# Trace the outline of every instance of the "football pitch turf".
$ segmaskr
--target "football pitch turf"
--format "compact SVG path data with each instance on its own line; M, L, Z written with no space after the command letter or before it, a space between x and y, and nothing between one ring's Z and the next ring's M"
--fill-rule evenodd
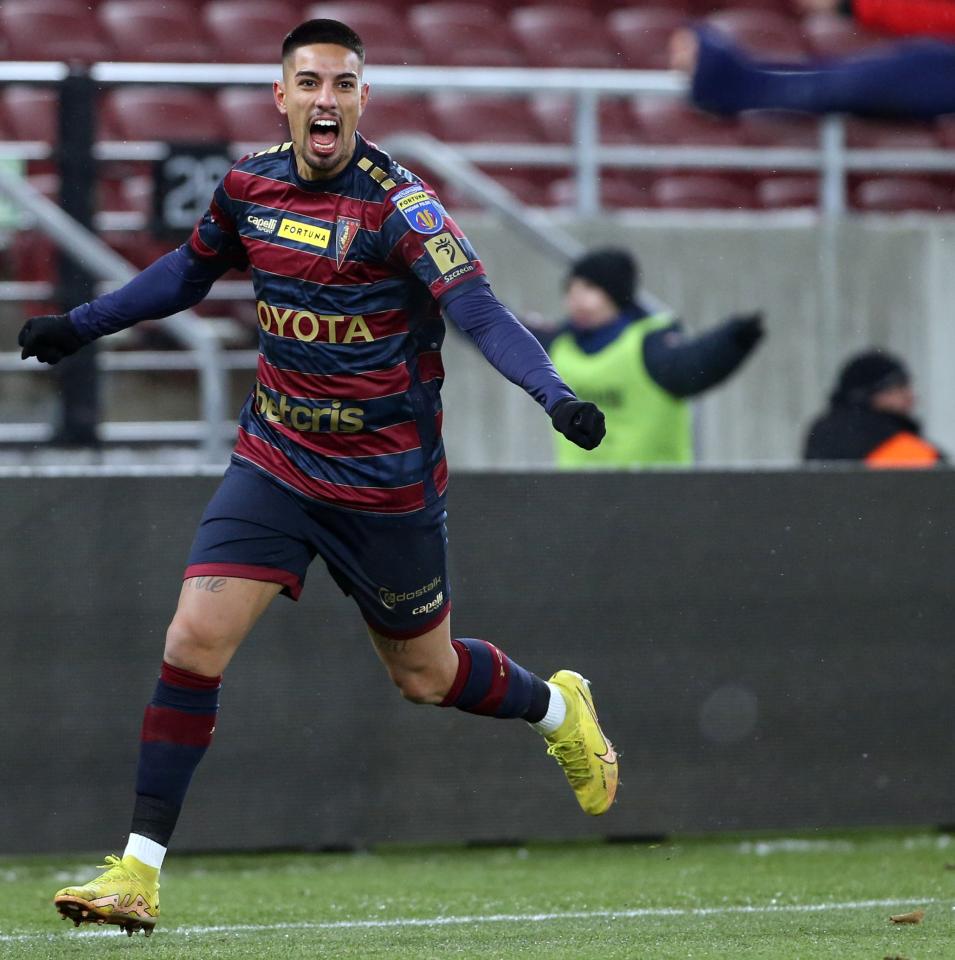
M0 956L6 960L85 957L218 958L373 960L377 958L437 958L618 960L896 960L951 960L955 955L955 841L949 834L928 831L673 839L655 844L570 843L488 848L394 847L368 853L273 854L171 857L162 877L162 918L152 938L128 938L115 927L74 928L58 918L50 901L57 887L91 877L99 860L87 858L0 858ZM921 923L894 924L889 916L924 910Z

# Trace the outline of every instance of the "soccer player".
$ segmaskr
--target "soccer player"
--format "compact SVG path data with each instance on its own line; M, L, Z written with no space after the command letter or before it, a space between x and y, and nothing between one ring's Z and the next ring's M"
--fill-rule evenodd
M289 141L241 159L224 177L188 243L161 258L122 288L62 315L32 318L19 333L23 356L53 364L99 336L195 305L229 267L251 268L261 332L256 384L240 415L238 438L229 468L202 518L188 561L178 607L168 630L160 676L143 721L131 831L123 858L107 857L105 872L91 881L62 889L53 898L59 913L77 923L116 923L128 932L151 932L159 915L159 872L193 772L212 740L223 670L250 629L279 593L298 598L311 560L320 555L340 588L355 600L383 666L406 699L501 718L522 718L542 734L586 813L599 816L613 803L618 777L616 753L600 729L588 683L577 673L562 669L545 682L481 639L451 639L445 520L446 462L441 437L442 313L466 331L502 375L523 387L549 414L556 429L583 448L596 448L605 433L603 414L594 404L580 401L561 380L537 342L494 297L473 249L429 187L356 132L368 98L362 41L349 27L334 20L310 20L293 29L282 45L282 80L273 84L276 106L289 123Z

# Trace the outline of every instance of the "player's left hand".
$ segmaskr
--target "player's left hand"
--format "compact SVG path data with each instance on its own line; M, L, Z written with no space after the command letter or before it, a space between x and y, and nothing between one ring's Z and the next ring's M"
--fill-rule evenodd
M558 403L550 414L554 428L569 440L585 450L591 450L598 446L606 434L605 417L602 411L593 403L566 398Z
M84 340L78 335L67 314L38 316L30 319L23 325L18 337L18 344L22 349L21 358L26 359L34 355L41 362L53 364L74 353L84 345Z

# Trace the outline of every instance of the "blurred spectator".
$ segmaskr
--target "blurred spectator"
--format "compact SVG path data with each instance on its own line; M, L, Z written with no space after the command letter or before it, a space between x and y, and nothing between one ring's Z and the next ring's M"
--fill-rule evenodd
M901 36L930 36L940 39L955 39L955 0L794 0L796 7L804 13L810 14L827 13L851 16L861 25L873 30Z
M588 253L573 264L567 277L565 303L569 319L554 331L535 330L561 376L582 400L596 402L606 415L607 434L601 446L581 458L561 436L557 438L556 458L559 467L574 469L692 463L692 414L686 400L727 379L740 365L764 335L761 313L732 317L696 339L684 336L679 323L669 314L650 315L636 300L640 269L629 251L618 249L601 249Z
M947 459L939 448L922 438L920 424L914 419L915 397L909 372L901 360L884 351L876 349L858 354L849 359L840 372L830 399L828 410L813 422L808 433L804 454L807 461L860 461L872 467L931 467Z
M907 39L847 57L783 65L753 59L713 29L703 26L677 30L670 42L671 67L687 72L691 81L690 99L698 108L727 116L749 109L781 109L821 114L832 112L871 116L924 119L955 111L955 44L931 39Z

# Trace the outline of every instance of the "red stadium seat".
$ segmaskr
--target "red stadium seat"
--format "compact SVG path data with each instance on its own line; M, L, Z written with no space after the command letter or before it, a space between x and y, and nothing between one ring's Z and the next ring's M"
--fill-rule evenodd
M955 114L948 114L939 118L936 124L936 134L937 138L941 144L948 148L955 148Z
M955 209L955 198L950 187L943 186L930 180L904 177L880 177L862 180L853 191L853 205L860 210L870 212L900 212L904 211L945 212Z
M213 57L213 49L205 34L201 20L197 17L194 5L184 0L163 0L162 4L151 0L104 0L97 12L104 33L112 40L118 59L126 61L187 62L207 62Z
M805 59L808 52L801 36L798 21L772 10L746 9L727 9L707 17L705 22L741 47L763 60L778 61L796 61Z
M195 143L221 143L227 140L225 125L212 96L196 89L179 87L150 86L146 87L119 87L108 94L102 106L103 119L116 133L121 140L144 141L154 140Z
M792 15L794 5L792 0L689 0L689 6L694 15L698 17L704 17L724 9L743 9L771 11Z
M633 115L637 122L641 139L654 143L695 144L718 146L735 146L739 144L739 128L734 120L715 117L697 110L682 101L667 98L644 95L633 99L630 103Z
M203 8L202 15L207 35L214 46L219 60L235 63L279 63L281 56L281 48L284 37L302 18L297 9L289 3L273 0L263 3L258 0L210 0Z
M713 174L670 174L655 179L650 189L651 201L654 207L688 209L749 209L755 206L754 192L738 181L725 176Z
M885 36L869 31L852 19L835 14L820 13L803 18L801 31L812 54L817 57L829 58L852 55L886 41Z
M599 192L602 208L610 211L629 208L648 208L652 206L649 189L653 179L650 175L639 172L621 171L607 171L601 176ZM577 202L577 183L573 177L566 177L552 182L548 190L549 202L553 205L568 207L575 207Z
M367 63L375 65L382 64L422 64L425 59L400 10L368 0L337 0L337 2L320 3L309 7L302 19L317 18L329 18L344 22L359 34L365 47Z
M88 62L113 59L113 49L107 38L102 34L98 21L86 5L67 0L4 0L0 5L0 32L5 35L7 43L7 56L13 59L30 60L58 60Z
M550 175L547 171L535 169L507 168L481 168L498 183L508 190L524 204L530 206L545 206L550 204L548 193ZM444 204L449 207L453 215L456 210L471 209L479 209L483 206L472 194L466 191L458 184L451 182L446 185L440 195Z
M372 90L366 109L359 122L359 130L365 138L380 145L390 136L406 133L423 133L435 136L437 124L424 97L416 95L402 95L385 92L381 93Z
M409 12L409 22L429 64L471 66L522 66L524 61L516 40L511 35L506 20L488 7L459 2L437 2L413 6Z
M224 124L226 137L230 142L246 144L251 150L256 145L263 147L287 140L289 135L286 118L280 114L269 89L248 87L225 87L218 92L217 99L218 107Z
M819 207L820 188L818 178L813 176L775 176L762 179L757 186L757 199L761 207L768 209Z
M627 66L636 69L669 69L669 40L675 30L687 23L688 17L680 10L667 7L652 6L648 7L628 7L614 11L607 16L607 26L625 60Z
M577 68L610 68L623 65L624 60L602 22L585 9L541 5L515 8L510 15L511 26L523 48L530 65L539 66Z
M54 89L24 84L14 84L3 89L2 100L11 137L18 140L41 141L52 144L56 143L58 138L58 95Z
M819 119L813 116L794 112L761 110L743 111L738 120L742 138L746 143L757 146L780 147L818 148L820 136Z
M531 107L547 139L554 142L568 143L574 141L574 128L576 116L576 104L574 98L560 94L539 94L531 99ZM599 142L617 144L631 144L637 141L636 126L626 101L618 98L605 98L600 101L599 114Z
M449 92L433 95L430 101L431 109L437 122L436 136L443 140L462 143L487 141L501 143L539 143L545 137L527 103L522 99Z
M882 121L852 117L845 119L847 146L858 148L907 149L937 149L940 145L934 126L914 121Z

